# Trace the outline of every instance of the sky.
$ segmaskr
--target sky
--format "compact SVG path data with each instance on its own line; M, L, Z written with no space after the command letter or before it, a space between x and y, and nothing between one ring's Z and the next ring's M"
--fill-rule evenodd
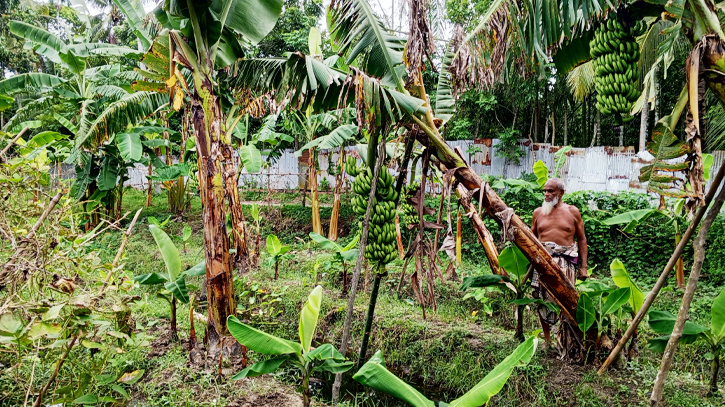
M387 28L391 28L400 34L400 32L407 33L408 29L407 16L407 6L408 0L368 0L370 5L378 16L383 20L384 24ZM449 24L445 24L442 12L437 17L432 19L432 23L437 40L444 42L450 38L451 28ZM159 2L151 1L144 1L144 8L147 13L152 11L156 7ZM327 31L326 13L323 13L318 23L318 27L323 31ZM441 10L444 4L442 0L432 0L431 3L438 3ZM326 1L322 4L326 9L329 5L331 1Z

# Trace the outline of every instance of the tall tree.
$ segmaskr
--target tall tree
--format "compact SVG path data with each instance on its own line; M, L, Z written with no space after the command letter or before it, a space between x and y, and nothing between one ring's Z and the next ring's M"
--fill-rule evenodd
M245 44L257 44L272 30L280 14L282 7L282 0L214 0L210 2L193 2L189 0L171 0L155 11L156 17L167 29L159 35L168 37L168 51L171 59L170 74L171 94L182 92L180 85L174 82L185 83L177 64L191 71L193 86L188 86L199 167L199 179L203 211L204 239L206 252L207 294L209 305L208 328L210 356L214 357L222 353L222 337L229 335L226 323L227 317L235 314L232 266L229 248L229 239L226 228L225 195L224 180L236 180L236 170L222 164L226 157L232 157L231 131L226 130L221 109L220 92L215 82L216 72L228 66L244 55ZM229 187L236 190L236 183ZM189 22L182 26L182 20Z

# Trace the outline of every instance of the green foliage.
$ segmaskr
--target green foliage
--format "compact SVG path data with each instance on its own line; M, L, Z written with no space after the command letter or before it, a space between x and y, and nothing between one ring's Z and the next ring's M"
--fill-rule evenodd
M262 166L262 162L261 153L254 145L244 145L239 148L239 152L240 158L242 162L248 173L255 173L259 172Z
M628 301L634 313L638 312L642 306L646 295L641 291L635 282L631 278L627 272L623 264L619 259L615 259L610 266L611 275L614 282L617 287L630 289L630 296Z
M301 312L299 323L299 343L283 339L254 328L241 322L234 316L230 316L227 322L229 330L238 342L255 352L274 356L273 358L253 364L236 374L232 379L236 380L275 372L282 364L286 363L300 371L302 379L301 390L305 397L305 407L309 407L309 378L315 372L343 373L352 367L352 362L347 362L344 357L330 344L325 344L313 349L311 345L316 331L322 298L322 286L317 286L310 294Z
M278 275L278 265L281 260L286 259L292 259L295 255L288 253L290 246L282 245L279 239L276 235L271 234L267 236L266 243L267 252L271 255L265 259L265 264L269 266L274 265L275 267L275 279Z
M588 331L596 322L597 337L600 337L605 331L607 325L614 325L614 314L621 309L623 305L627 303L630 298L630 288L628 287L614 289L605 286L604 289L598 289L594 291L585 292L581 292L577 306L576 315L577 322L580 328L584 332Z
M498 134L499 143L495 145L496 149L496 156L504 158L518 165L520 164L520 159L526 155L525 151L518 145L520 136L518 130L513 128L506 128Z
M472 124L469 120L465 118L451 120L450 122L446 127L446 140L467 140L472 138L470 128Z
M123 265L115 266L102 260L110 241L105 233L87 232L76 227L77 215L83 210L71 197L63 197L37 230L33 241L39 251L49 254L39 259L35 250L20 253L7 241L22 241L37 221L47 204L48 197L60 191L50 184L34 187L46 169L36 166L36 160L15 157L12 162L0 165L0 193L7 198L0 202L0 229L5 230L6 238L0 245L0 258L7 259L14 255L14 264L26 267L43 264L43 269L37 268L34 275L48 282L42 285L35 284L22 277L23 269L11 265L2 276L3 286L14 285L11 295L4 289L1 299L6 306L0 313L0 363L8 367L0 371L0 386L9 391L3 397L3 405L34 404L46 383L48 390L43 393L43 405L51 402L69 405L75 401L94 400L106 404L124 404L129 402L131 387L145 372L134 357L150 346L151 339L142 325L131 327L127 318L139 297L134 293L138 286L126 277ZM32 204L32 194L41 192L43 206ZM116 273L109 286L103 285L104 278L111 272ZM58 376L49 384L50 375L58 366ZM31 144L41 143L42 135ZM26 390L33 389L26 400Z
M651 216L660 212L655 208L650 208L648 209L641 209L622 213L602 221L604 225L610 225L628 224L622 231L625 233L630 233L634 231L637 226Z
M354 261L358 255L358 249L355 248L359 240L359 235L357 235L344 247L314 232L310 232L309 237L323 249L333 251L335 254L335 261L342 263Z
M710 386L711 392L717 392L717 374L724 355L722 351L725 346L725 290L722 290L718 296L712 301L710 326L706 327L690 321L685 321L679 344L690 344L701 341L708 345L709 351L705 356L706 360L712 360ZM649 325L657 334L665 335L650 340L648 346L651 351L663 353L673 331L677 317L669 312L652 310L649 314Z
M675 225L671 222L663 222L661 217L652 216L643 220L631 233L624 232L623 224L609 225L603 223L619 214L628 212L653 209L654 202L645 194L626 192L617 194L589 191L582 191L564 195L563 201L577 207L582 212L589 250L589 266L606 267L618 258L624 259L630 274L638 281L654 280L664 268L674 248ZM703 278L714 283L720 280L718 255L722 247L715 245L708 245L706 263L714 274L703 276ZM718 217L710 232L710 237L715 241L723 236L725 224ZM687 245L683 256L686 264L692 259L691 245ZM683 230L687 225L687 220L678 216L678 222Z
M309 32L310 28L316 26L318 20L323 13L322 1L316 0L286 0L284 3L284 8L275 27L257 46L258 51L260 56L266 57L273 56L281 56L288 52L300 52L307 53L309 48L308 43ZM329 50L323 49L323 52L329 52Z
M173 297L185 304L189 302L189 296L186 284L186 276L196 276L204 274L206 269L204 261L191 268L182 272L181 269L181 261L178 249L166 233L158 226L154 224L150 224L149 229L162 255L167 270L167 274L148 273L135 276L133 279L143 285L153 285L164 284L164 289L157 294L167 300L173 308L175 305L172 300ZM170 294L171 298L166 296Z
M670 117L666 116L658 122L656 126L653 130L652 141L647 144L647 149L655 157L652 163L644 166L640 169L640 174L639 178L640 182L648 182L648 191L657 193L666 196L670 196L681 197L686 196L685 192L680 190L682 185L681 178L675 176L674 172L681 172L689 168L690 162L686 160L682 162L672 164L667 161L676 159L691 153L691 147L686 143L680 142L668 125Z
M524 284L523 280L526 274L529 264L528 260L517 246L510 245L500 252L498 259L500 267L502 268L520 284Z
M538 160L533 166L533 172L536 177L536 181L542 189L549 178L548 173L549 171L547 166L543 162L542 160Z
M522 367L529 363L536 350L538 340L534 335L521 344L507 357L492 370L476 385L462 396L454 400L449 404L441 404L452 407L476 407L487 404L490 400L494 396L501 390L516 367ZM379 350L353 377L357 381L376 390L387 393L416 407L432 407L436 404L387 370L382 354Z
M566 154L573 148L570 146L565 146L558 150L555 154L555 164L554 177L558 178L562 177L561 170L566 162L567 158Z

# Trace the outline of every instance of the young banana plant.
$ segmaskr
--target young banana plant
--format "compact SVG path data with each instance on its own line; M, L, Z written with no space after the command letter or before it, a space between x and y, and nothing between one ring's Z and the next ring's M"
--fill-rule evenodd
M498 260L500 267L508 273L508 277L500 275L491 274L469 277L465 277L461 289L490 287L502 290L504 286L508 288L515 293L515 299L508 302L517 306L517 325L515 338L524 341L523 326L523 313L526 306L530 304L538 304L546 307L553 312L559 312L558 306L549 302L545 302L539 298L526 298L525 294L530 284L531 275L528 271L530 263L518 247L512 245L505 248L499 255Z
M437 407L476 407L485 405L501 390L516 367L522 367L529 363L536 350L538 341L536 333L522 343L507 357L484 377L481 381L465 394L449 403L438 402ZM386 367L381 351L378 351L352 378L364 385L391 395L410 404L415 407L436 407L436 403L426 397L389 371Z
M266 333L241 322L234 316L230 316L227 321L227 326L231 334L236 338L239 343L256 352L274 357L254 364L241 371L232 378L236 380L272 373L285 363L292 366L301 372L302 383L298 389L303 395L304 407L310 407L309 377L315 372L343 373L352 367L352 362L347 361L331 344L324 344L316 348L312 348L312 341L315 336L322 298L322 286L317 286L310 294L301 312L299 327L299 343L291 341Z
M358 249L356 247L359 240L359 235L356 235L347 246L343 247L319 234L312 232L309 235L311 239L319 245L322 249L334 251L334 261L340 263L343 269L342 281L343 283L342 292L343 296L347 296L347 263L356 260L358 255Z
M189 296L185 280L187 276L200 276L206 274L206 269L204 261L185 271L181 271L181 261L178 249L166 233L158 226L151 224L149 229L157 244L164 260L167 272L166 274L153 273L149 273L136 276L133 279L143 285L153 285L164 284L164 290L158 290L157 295L169 302L171 309L171 323L172 335L174 339L178 339L176 316L176 303L177 299L184 304L189 303Z
M279 274L279 261L283 259L290 259L294 257L292 254L288 254L289 246L282 245L279 239L276 235L270 234L267 238L267 250L270 255L266 260L267 265L274 265L275 269L275 275L274 277L277 281Z

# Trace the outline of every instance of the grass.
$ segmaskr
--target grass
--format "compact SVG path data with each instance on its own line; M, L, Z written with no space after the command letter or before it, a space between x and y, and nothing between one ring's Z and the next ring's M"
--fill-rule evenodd
M390 266L378 299L370 351L382 350L389 369L434 399L450 401L471 388L514 349L512 312L504 294L489 294L493 317L485 316L481 303L471 298L465 300L457 282L436 282L438 311L427 310L427 320L423 318L409 282L399 298L395 291L403 262L396 260ZM644 324L640 334L642 352L638 361L624 370L598 377L593 366L578 367L564 364L539 352L528 366L516 370L492 404L500 406L603 406L648 405L648 394L659 365L659 356L645 349L644 341L653 335ZM235 292L241 295L238 306L243 316L258 328L284 338L296 340L299 312L314 284L312 270L333 258L331 254L311 249L294 238L304 238L309 232L309 207L286 205L263 210L262 235L277 233L284 243L292 246L295 258L281 264L279 281L272 280L273 268L264 266L237 277ZM122 371L145 370L144 378L129 388L134 406L201 406L232 405L255 395L266 394L284 397L294 393L296 374L291 371L240 382L219 379L214 372L187 367L188 350L172 343L163 354L155 354L154 346L138 348L113 359L114 368ZM723 405L721 397L705 398L708 366L702 347L680 345L665 393L666 404L673 406L706 406ZM162 220L169 216L164 194L154 196L154 205L143 210L122 262L124 276L163 271L165 266L147 226L149 215ZM319 267L318 283L325 288L315 345L339 342L348 300L340 297L339 271L334 266L329 270ZM158 341L168 324L169 305L155 295L157 287L142 286L128 294L141 297L131 306L135 328ZM179 235L185 223L193 229L193 235L181 252L183 266L189 267L204 259L199 199L195 199L183 218L169 223L164 229L170 235ZM28 377L33 361L0 354L0 363L14 366L0 375L0 394L24 393L25 389L13 381L13 377ZM361 390L348 381L345 388L348 392L343 407L392 407L402 405L387 397ZM361 289L355 303L352 342L347 356L356 360L369 295ZM121 239L121 232L107 232L94 243L102 263L111 262ZM76 387L83 379L77 367L96 360L85 350L62 369L63 382ZM707 302L718 290L705 288L693 305L693 319L709 319ZM487 268L478 256L464 253L464 265L456 271L461 277L479 273ZM134 211L145 204L145 193L128 190L124 195L124 209ZM677 310L680 292L669 291L656 302L656 309ZM323 402L328 399L333 377L325 374L316 377L321 385L315 397ZM183 341L189 334L188 305L179 307L179 332ZM539 328L531 311L525 317L527 333ZM192 292L201 286L201 277L188 280ZM475 244L475 235L464 235L468 245ZM45 369L36 380L38 386L49 373ZM264 357L250 352L250 358L255 361ZM92 380L87 390L97 389ZM344 222L355 224L354 216Z

